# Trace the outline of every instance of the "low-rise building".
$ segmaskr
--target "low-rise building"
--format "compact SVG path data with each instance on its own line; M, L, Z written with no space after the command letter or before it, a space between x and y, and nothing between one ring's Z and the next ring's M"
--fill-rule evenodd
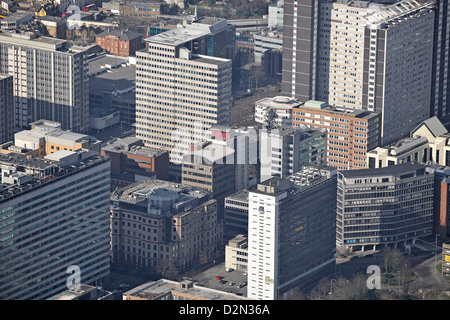
M136 32L120 29L116 29L114 30L109 30L96 35L95 38L95 43L99 46L104 50L114 55L120 56L122 57L135 56L136 52L144 47L143 39L142 35Z
M167 5L164 1L149 1L151 2L143 1L129 1L120 3L119 8L119 14L123 16L133 17L133 18L142 20L143 19L147 20L150 19L155 19L155 20L159 18L161 14L165 13Z
M99 155L100 149L101 141L92 136L73 132L61 129L61 124L58 122L43 120L39 120L30 124L32 130L24 130L14 134L14 142L15 146L27 149L36 150L39 157L43 157L59 151L61 150L74 151L82 149L86 149Z
M175 273L187 270L201 263L205 263L214 258L222 235L222 230L218 223L217 216L217 201L212 199L208 191L181 184L160 180L144 180L115 191L111 195L111 259L113 268L146 268L153 273L170 265Z
M249 300L245 297L239 296L235 294L208 288L196 285L192 280L186 280L179 282L173 281L166 279L162 279L144 284L133 289L123 293L123 300L204 300Z
M423 163L434 163L445 166L450 166L450 134L437 117L433 117L424 121L411 131L410 136L401 139L391 144L373 149L367 153L367 168L379 168L404 163L413 161Z
M146 179L156 178L162 180L169 180L169 154L167 151L145 147L142 140L132 137L119 139L101 148L101 154L107 156L111 159L111 187L113 190L117 187L121 187L134 182Z
M230 269L239 271L246 272L248 268L248 241L247 236L242 234L237 234L234 238L230 239L225 249L225 266L226 270L230 270Z
M293 108L298 107L301 103L297 100L293 99L289 97L279 96L274 97L270 97L264 98L259 100L254 103L255 111L255 122L262 124L265 128L269 129L274 128L288 128L292 127L292 112Z

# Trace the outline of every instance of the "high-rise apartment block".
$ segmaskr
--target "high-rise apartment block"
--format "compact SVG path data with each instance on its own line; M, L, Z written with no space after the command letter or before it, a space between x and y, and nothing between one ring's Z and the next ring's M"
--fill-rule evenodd
M336 244L340 247L354 251L375 250L381 246L388 245L396 246L400 244L404 246L408 243L414 242L419 238L431 235L433 230L434 182L434 173L424 165L416 163L407 163L378 169L347 170L338 172L337 197Z
M434 20L434 0L422 1L385 1L378 3L370 1L311 1L286 0L284 8L285 22L283 53L283 77L282 92L296 98L303 102L310 100L326 101L333 105L363 109L382 113L382 144L389 143L406 134L421 121L429 117Z
M8 75L0 74L0 144L2 144L13 140L14 128L14 111L13 88L13 77Z
M432 72L431 105L431 109L430 116L436 116L440 119L450 114L450 68L449 64L450 42L450 6L447 0L436 0L435 12L434 29L433 67Z
M327 153L326 157L328 165L333 166L339 169L361 169L366 168L366 152L381 145L381 114L362 110L350 108L332 106L320 101L308 101L292 109L292 124L294 128L321 128L328 131L327 140Z
M260 130L260 182L264 181L272 177L279 177L284 178L301 170L303 166L313 164L326 164L326 156L327 134L326 130L314 128L289 128L285 129Z
M14 88L15 126L19 128L26 128L30 122L42 119L60 122L62 129L80 133L89 133L89 91L87 54L87 49L75 46L70 46L68 41L54 38L39 36L35 34L8 32L0 32L0 73L12 75L14 80Z
M316 61L318 57L317 48L317 43L319 35L319 0L284 0L283 35L282 80L281 89L283 94L298 99L301 103L316 98L316 80L317 76Z
M213 24L201 23L193 23L147 38L148 48L137 52L136 91L136 136L144 141L146 146L170 151L171 162L175 164L181 164L183 153L190 150L188 146L208 138L208 129L215 124L229 125L231 120L231 102L232 60L208 55L207 39L218 30L228 27L225 19ZM179 166L171 166L171 178L178 179L182 176ZM215 52L220 48L214 48Z
M69 283L73 283L69 277L77 277L72 272L78 267L79 283L96 285L110 273L110 247L109 186L110 164L108 159L85 150L71 151L62 150L42 158L30 158L24 155L11 153L6 155L0 153L0 218L2 222L0 229L2 236L0 240L0 299L39 300L48 298L67 289Z
M335 261L336 178L336 168L320 168L310 166L286 179L273 177L259 184L256 190L249 191L248 254L248 283L247 296L252 299L265 300L276 300L293 288L305 289L312 286L320 280L334 273Z
M223 236L217 220L217 201L211 198L208 191L181 184L174 184L170 182L161 180L145 180L118 190L111 194L111 245L112 263L114 267L126 267L137 268L146 267L153 268L170 264L176 267L179 271L188 269L203 259L211 259L218 248L219 239Z

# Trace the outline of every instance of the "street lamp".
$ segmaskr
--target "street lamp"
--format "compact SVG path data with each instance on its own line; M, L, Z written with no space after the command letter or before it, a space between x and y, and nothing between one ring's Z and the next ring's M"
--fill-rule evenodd
M333 285L333 281L338 281L335 279L330 279L330 283L331 287L330 292L330 300L331 298Z
M435 250L436 250L434 259L435 261L434 260L435 272L435 276L437 273L437 265L436 261L437 251L437 237L441 235L437 233L436 232L435 239Z

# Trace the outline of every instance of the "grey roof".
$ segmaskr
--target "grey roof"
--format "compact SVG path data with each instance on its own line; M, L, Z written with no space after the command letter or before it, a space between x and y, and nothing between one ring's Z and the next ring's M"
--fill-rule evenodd
M120 39L118 40L128 41L136 39L140 37L142 37L142 35L136 32L119 29L114 29L112 30L103 32L97 35L97 37L105 37L109 35L114 36L116 36Z
M373 176L396 175L406 173L420 169L425 169L427 166L423 164L413 162L409 162L405 163L381 168L361 169L355 170L343 170L339 172L346 178L371 177L369 176Z
M411 135L413 135L415 131L417 131L421 126L425 125L435 137L440 136L448 132L446 128L444 126L435 115L432 117L424 121L411 131Z

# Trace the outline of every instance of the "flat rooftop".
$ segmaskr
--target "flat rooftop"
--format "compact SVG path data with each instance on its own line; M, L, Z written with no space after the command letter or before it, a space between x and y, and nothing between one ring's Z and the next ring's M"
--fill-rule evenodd
M0 42L9 43L47 50L56 50L61 51L61 49L68 49L68 41L60 39L49 37L41 36L37 37L30 33L23 33L19 34L14 32L6 32L0 31ZM68 50L63 51L68 52Z
M377 113L364 110L351 108L347 107L339 107L328 104L324 102L311 100L306 102L297 108L305 108L321 110L329 112L338 115L342 115L354 117L362 119L370 119L380 115Z
M346 178L350 178L367 177L373 176L394 175L404 174L421 169L427 168L427 166L423 164L412 162L406 163L380 168L363 169L355 170L344 170L339 172Z
M185 28L175 28L170 30L169 30L159 34L146 38L145 41L155 43L166 45L176 46L181 46L186 43L205 36L211 32L208 30L203 29Z
M210 288L197 286L197 285L189 280L181 282L182 283L164 279L160 279L160 280L144 284L122 294L126 298L127 296L151 300L156 300L166 295L174 293L174 294L178 293L196 297L199 300L247 300L248 298L241 296L239 296L234 293L216 290Z
M16 168L17 172L32 176L31 181L27 182L23 185L4 183L0 183L0 202L7 201L21 195L23 193L39 187L65 176L103 162L110 161L106 158L89 152L85 150L80 150L72 153L72 154L76 153L81 157L79 161L66 168L62 168L59 161L36 157L30 158L25 155L13 153L3 154L0 153L0 165L11 166Z
M244 202L248 202L249 191L245 189L244 189L237 192L226 197L225 196L225 200L231 200Z
M301 103L297 100L290 97L282 96L278 96L274 97L267 97L259 100L254 103L262 106L266 106L270 108L285 109L291 109L300 105Z
M149 157L156 157L168 152L164 150L145 147L140 139L133 137L127 137L129 138L120 139L112 143L102 147L102 150L110 152L125 153L134 154Z

